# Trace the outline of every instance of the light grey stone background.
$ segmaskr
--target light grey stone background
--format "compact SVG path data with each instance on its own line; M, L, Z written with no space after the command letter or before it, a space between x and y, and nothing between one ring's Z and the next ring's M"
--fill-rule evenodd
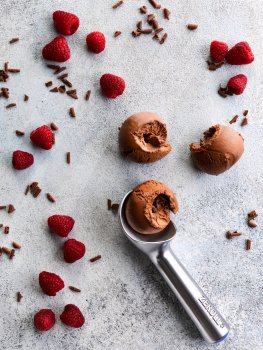
M11 216L1 212L0 221L10 226L10 235L1 234L0 245L9 245L13 240L21 243L23 247L10 262L4 255L0 259L1 278L0 287L0 329L1 349L62 349L66 350L103 349L157 349L208 349L189 319L150 262L127 241L121 232L117 217L106 209L106 198L120 202L124 194L140 182L150 179L161 180L173 189L180 203L180 212L174 219L178 228L178 233L173 245L175 252L229 322L232 328L227 342L210 348L236 350L263 349L262 326L262 292L263 158L262 100L263 86L263 21L263 5L261 0L208 0L160 1L172 11L170 22L163 20L161 12L154 11L169 34L169 39L162 47L147 36L134 39L130 34L139 19L138 7L148 2L128 0L114 12L111 7L114 1L106 0L83 0L73 1L1 0L0 43L1 64L8 60L12 67L21 68L21 75L12 75L7 84L11 92L10 102L15 101L18 108L5 110L6 100L0 99L0 114L1 122L0 145L1 203L14 203L17 209ZM245 154L234 168L218 178L197 172L192 166L188 150L188 144L199 139L203 131L214 123L226 124L236 114L241 114L244 109L249 109L249 125L241 130L240 121L232 127L243 133L245 140ZM144 110L157 112L166 120L173 151L166 159L151 165L140 165L127 162L119 156L117 140L118 128L129 115ZM50 94L44 84L48 80L58 83L41 58L41 48L56 35L51 18L53 11L59 9L74 12L80 17L81 25L77 33L68 39L73 55L67 65L70 79L78 90L80 99L75 101L64 95ZM255 55L255 61L252 65L241 67L226 66L215 72L208 71L206 65L209 44L213 39L226 40L230 46L245 39L250 43ZM64 263L61 252L63 240L49 233L46 224L47 217L55 213L70 214L77 220L71 236L86 243L89 252L84 259L72 265ZM67 329L58 321L52 331L42 335L35 331L32 322L33 315L41 308L53 308L58 316L66 303L76 303L86 315L86 324L81 330ZM75 285L82 289L81 294L74 294L66 288L54 298L43 295L38 284L38 275L43 269L62 275L66 285ZM31 130L53 120L59 127L56 145L49 153L33 148L28 137ZM125 77L127 88L124 95L116 100L108 100L101 96L98 78L107 71ZM248 75L247 89L243 95L224 99L217 95L217 86L240 72ZM107 50L96 57L86 51L85 35L94 30L103 31L107 38ZM11 154L16 149L31 151L35 156L35 166L18 173L11 168ZM37 200L23 194L25 186L36 179L44 191ZM258 228L252 230L246 226L246 214L253 209L258 211ZM229 229L242 231L243 236L228 242L223 235ZM185 28L188 22L199 23L198 31L192 32ZM88 258L100 253L104 259L94 264L89 263ZM55 204L48 203L45 192L51 192L58 199ZM76 121L68 116L68 108L75 106L77 116ZM252 238L252 251L245 251L245 238ZM65 162L66 151L72 151L72 163L69 167ZM91 100L87 103L83 97L87 89L93 90ZM14 129L24 130L27 137L19 138L14 135ZM15 296L19 289L25 298L17 305ZM7 41L16 36L20 37L20 43L9 45ZM124 32L119 38L112 38L115 30ZM28 103L23 102L24 92L31 97Z

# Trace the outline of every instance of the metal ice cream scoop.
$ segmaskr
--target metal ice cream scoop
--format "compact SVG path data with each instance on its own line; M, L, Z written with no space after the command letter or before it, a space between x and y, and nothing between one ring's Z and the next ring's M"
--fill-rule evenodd
M125 207L129 196L132 192L128 192L125 196L120 206L119 214L122 227L124 232L130 241L150 258L170 287L206 341L210 343L217 343L223 341L227 336L229 332L229 326L213 305L209 300L202 290L192 278L174 254L171 248L170 243L176 234L176 229L171 220L169 224L162 232L155 235L143 235L136 232L127 222L125 212Z

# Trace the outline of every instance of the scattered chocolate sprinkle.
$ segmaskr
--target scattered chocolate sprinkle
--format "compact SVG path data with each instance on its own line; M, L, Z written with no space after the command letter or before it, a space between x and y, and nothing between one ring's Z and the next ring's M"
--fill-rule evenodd
M55 137L55 133L52 133L52 144L55 145L56 141Z
M29 100L29 96L25 94L24 96L24 100L25 102Z
M247 116L248 112L248 110L244 110L243 115L243 116Z
M154 40L158 40L159 42L159 37L156 33L152 38Z
M123 4L123 0L121 0L119 1L111 7L113 8L114 9L115 9L122 5Z
M245 119L244 117L241 123L241 127L243 127L247 125L248 124L248 120L246 116Z
M85 98L87 102L90 98L91 94L91 90L88 90L86 93Z
M4 210L3 209L5 210L7 206L5 205L0 205L0 210Z
M218 92L218 93L221 97L226 98L228 95L228 91L227 90L229 89L225 88L224 88L220 86Z
M111 209L112 204L111 199L107 199L108 210L112 210Z
M79 292L77 293L81 292L81 289L78 288L73 286L69 286L69 289L74 292Z
M166 32L161 39L160 42L161 46L167 39L168 35Z
M9 44L12 44L19 41L19 39L17 36L16 38L12 38L9 42Z
M123 33L120 31L115 31L114 36L115 38L121 35Z
M142 29L142 21L139 21L137 24L137 29L141 31Z
M242 234L236 231L232 232L231 231L227 231L226 234L226 238L228 239L232 239L232 238L237 236L241 236Z
M171 12L166 8L165 7L163 11L164 17L165 19L169 20L170 18L170 16Z
M50 127L53 131L57 131L58 129L57 125L53 122L51 122Z
M20 69L14 69L10 68L9 70L8 68L8 72L13 73L19 73L20 71Z
M67 164L70 164L71 162L71 154L72 153L68 152L66 154L66 160Z
M60 69L60 66L59 65L49 64L46 66L51 69L56 70Z
M20 303L23 297L20 291L18 291L17 294L17 302Z
M39 182L34 182L29 186L30 188L30 193L34 196L32 197L37 198L40 193L42 190L39 188L38 183Z
M219 68L223 66L222 65L224 64L224 62L216 63L208 61L207 60L208 68L210 71L215 71Z
M45 86L48 87L52 86L53 82L52 84L52 81L49 81L45 83Z
M37 198L40 193L41 193L42 189L41 190L38 186L33 192L32 194L34 198Z
M61 85L61 87L60 85L58 89L60 93L65 93L66 90L65 85Z
M138 30L139 33L144 34L151 34L153 30L151 29L141 29L143 30Z
M54 197L49 193L47 193L46 196L49 201L53 203L57 202L56 201Z
M0 246L0 258L2 255L2 248Z
M69 111L69 115L73 118L76 118L76 114L74 109L72 106Z
M49 91L53 93L55 93L59 92L59 91L58 87L56 87L50 90Z
M189 23L188 25L187 23L187 28L190 30L195 30L199 27L198 26L197 24Z
M247 239L246 242L246 250L250 250L251 248L251 244L253 242L249 239Z
M9 62L5 62L4 65L4 71L7 72L8 72L8 66Z
M146 14L147 12L147 7L144 5L139 8L141 14Z
M9 256L9 259L13 259L13 258L15 255L15 249L11 249L11 252Z
M147 23L150 24L151 24L154 19L155 19L155 15L153 14L149 14L147 17Z
M10 249L6 247L2 247L2 252L3 252L8 255L10 255L11 251Z
M159 25L156 19L154 19L151 24L154 30L158 30L159 26Z
M114 202L111 206L111 210L116 211L114 210L118 210L119 206L119 204L115 203Z
M252 220L254 220L258 215L255 210L252 211L248 213L248 218Z
M229 122L229 124L232 124L236 122L239 116L237 115L235 115Z
M11 103L9 104L4 108L8 109L12 108L16 106L16 103Z
M160 3L159 5L155 0L148 0L151 5L156 9L160 9L161 7Z
M137 37L141 35L141 32L137 31L132 31L132 33L131 33L133 37Z
M66 94L75 99L78 99L77 92L77 90L75 89L73 90L69 90L65 93L68 93Z
M7 100L9 97L9 88L3 87L1 89L1 95L0 96L2 96L6 98Z
M101 259L101 255L98 255L90 259L88 260L93 263L94 262L100 259Z
M66 67L65 66L61 67L58 66L58 67L54 72L55 75L60 73L65 70L66 70Z
M4 228L4 232L5 234L9 234L10 229L9 226L5 226Z
M27 186L24 194L27 195L30 189L30 186L28 184Z
M252 228L256 228L257 226L257 225L254 221L250 219L250 220L247 221L248 226Z
M4 70L0 70L0 81L6 82L9 77L9 75Z
M32 182L30 185L30 191L34 191L38 186L38 182Z
M66 79L64 78L62 78L61 81L67 86L71 88L72 87L72 83Z
M17 249L21 249L21 245L15 242L12 243L13 248Z
M57 77L57 79L61 80L67 78L68 76L68 74L66 73L64 74L63 74Z
M161 32L162 30L163 32L163 28L157 28L159 29L155 30L155 34L157 34Z
M10 204L9 203L8 210L8 214L9 214L13 213L16 209L15 209L14 205Z

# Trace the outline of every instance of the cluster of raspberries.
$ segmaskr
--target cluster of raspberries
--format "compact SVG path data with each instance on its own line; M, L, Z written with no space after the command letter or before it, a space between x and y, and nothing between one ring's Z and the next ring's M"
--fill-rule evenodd
M232 65L243 65L252 63L254 60L254 56L252 50L247 42L240 42L235 45L229 50L227 43L219 41L213 41L210 45L210 56L214 63L220 63L225 62ZM233 94L238 95L242 94L245 88L247 83L247 79L246 75L242 74L238 74L230 79L227 84L227 90L229 94Z
M62 36L63 35L67 36L73 35L77 30L80 24L79 18L75 15L67 12L61 11L55 11L53 14L53 18L54 24L58 32L62 35L58 36L54 38L51 42L44 46L42 53L43 58L49 60L59 62L63 62L67 61L70 57L70 49L66 39ZM111 74L103 74L100 80L100 85L103 93L106 97L111 98L115 98L122 95L125 89L125 81L121 77ZM86 36L86 43L89 50L94 53L98 54L104 51L106 44L106 40L104 34L100 32L92 32Z

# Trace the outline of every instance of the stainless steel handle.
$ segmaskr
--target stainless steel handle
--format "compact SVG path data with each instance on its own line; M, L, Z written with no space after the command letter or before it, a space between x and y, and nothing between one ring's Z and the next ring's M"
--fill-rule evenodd
M227 337L229 330L229 326L194 280L192 278L171 250L170 244L163 244L158 252L151 252L150 257L184 308L206 341L210 343L214 343L222 341Z

